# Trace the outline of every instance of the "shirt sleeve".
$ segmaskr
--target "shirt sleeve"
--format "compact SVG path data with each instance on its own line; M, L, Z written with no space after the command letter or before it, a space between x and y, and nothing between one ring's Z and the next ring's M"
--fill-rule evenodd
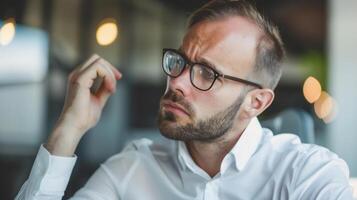
M29 177L23 185L15 198L17 200L43 200L47 199L56 200L56 199L60 200L64 194L66 188L74 166L78 156L68 157L63 157L51 155L43 145L41 145L32 168L31 172Z
M352 187L349 183L349 170L345 161L341 159L335 154L323 148L324 149L316 149L312 152L307 154L300 160L293 178L292 191L291 199L298 200L308 199L325 200L348 200L353 199L353 191Z

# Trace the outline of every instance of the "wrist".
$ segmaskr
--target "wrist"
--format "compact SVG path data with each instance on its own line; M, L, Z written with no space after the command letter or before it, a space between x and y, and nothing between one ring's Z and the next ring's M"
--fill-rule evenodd
M61 156L73 156L77 146L83 134L78 130L76 128L64 126L59 125L55 127L46 144L45 143L45 147L52 155Z
M55 126L56 128L61 129L65 129L77 135L82 135L89 129L85 126L85 122L81 122L80 120L77 120L81 118L79 117L67 112L61 114Z

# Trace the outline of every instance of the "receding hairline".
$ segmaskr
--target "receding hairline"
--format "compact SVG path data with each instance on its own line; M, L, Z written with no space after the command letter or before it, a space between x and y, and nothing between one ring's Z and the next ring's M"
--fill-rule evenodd
M258 68L256 66L256 59L258 55L259 51L259 48L263 46L261 45L266 45L269 40L270 39L269 34L265 32L263 27L262 27L252 19L246 16L229 14L224 15L212 18L208 18L201 21L197 21L197 22L187 27L187 31L191 31L189 30L204 23L218 22L222 22L228 20L235 19L242 19L246 22L250 24L254 32L254 38L255 42L254 51L255 52L254 57L253 56L254 61L251 66L249 66L251 69L249 74L253 76L249 76L248 78L252 78L251 82L252 81L254 81L253 78L254 78L253 73L257 72ZM231 30L234 31L240 31L239 29Z
M227 0L223 1L219 0L212 0L201 7L192 13L188 20L187 27L189 29L198 23L206 21L212 21L224 19L228 17L239 16L251 22L257 26L259 31L261 31L260 37L257 38L255 54L255 65L251 66L254 72L254 76L260 79L263 86L269 88L274 89L279 81L282 73L282 62L285 56L285 50L278 28L269 20L262 16L262 14L258 11L256 7L249 2L244 0L231 1Z

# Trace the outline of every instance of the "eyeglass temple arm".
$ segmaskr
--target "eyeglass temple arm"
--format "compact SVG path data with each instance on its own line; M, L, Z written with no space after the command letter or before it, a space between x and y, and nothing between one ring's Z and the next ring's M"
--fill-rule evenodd
M227 75L222 75L224 74L220 75L224 78L239 82L249 85L254 86L260 89L263 89L263 87L259 84L249 81L235 77Z

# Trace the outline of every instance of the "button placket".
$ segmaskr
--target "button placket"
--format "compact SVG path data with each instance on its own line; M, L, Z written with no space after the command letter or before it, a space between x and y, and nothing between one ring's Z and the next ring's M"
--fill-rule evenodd
M207 200L219 200L218 197L218 188L217 181L215 180L211 180L206 183L204 199Z

